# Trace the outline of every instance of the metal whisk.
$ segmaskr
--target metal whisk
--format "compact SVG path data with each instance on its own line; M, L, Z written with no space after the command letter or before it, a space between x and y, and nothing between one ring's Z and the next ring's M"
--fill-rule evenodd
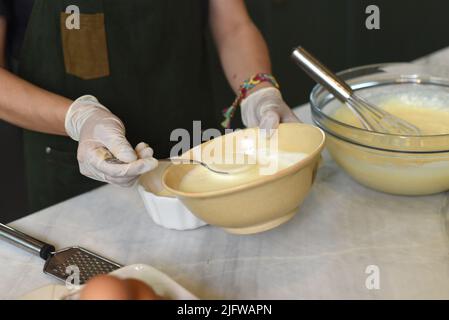
M370 103L355 93L349 85L331 71L302 47L298 47L293 51L292 56L293 60L313 79L318 83L322 85L338 99L347 105L361 123L367 130L384 133L388 133L410 135L419 135L420 131L417 127L389 113L381 108Z

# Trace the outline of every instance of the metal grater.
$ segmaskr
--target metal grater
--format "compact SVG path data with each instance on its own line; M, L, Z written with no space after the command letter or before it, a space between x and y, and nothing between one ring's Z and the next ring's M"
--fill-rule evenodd
M48 274L65 283L67 278L73 273L75 266L79 271L79 284L83 284L93 277L111 272L122 267L121 265L98 255L90 251L80 247L75 246L56 251L54 246L40 241L10 227L0 223L0 237L34 254L39 256L46 261L43 269L44 273ZM67 270L68 267L72 267L72 269Z

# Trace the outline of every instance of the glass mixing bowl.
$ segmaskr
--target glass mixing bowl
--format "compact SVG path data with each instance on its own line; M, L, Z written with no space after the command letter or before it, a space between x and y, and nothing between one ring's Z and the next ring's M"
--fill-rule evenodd
M335 110L342 107L342 103L319 84L313 90L310 97L312 116L315 123L327 133L327 148L334 160L354 179L364 185L383 192L404 195L420 195L431 194L449 190L449 134L412 136L380 133L370 131L346 124L333 118ZM441 67L433 67L404 63L361 66L338 73L359 94L375 104L396 97L419 98L430 106L436 105L449 110L449 70Z

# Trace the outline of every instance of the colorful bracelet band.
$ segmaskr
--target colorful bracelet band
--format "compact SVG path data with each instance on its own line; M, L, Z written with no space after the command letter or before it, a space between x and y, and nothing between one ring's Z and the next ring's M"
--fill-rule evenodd
M225 128L230 128L231 121L234 115L237 108L241 103L242 100L246 98L249 91L258 85L264 82L269 82L275 87L279 89L279 85L275 78L270 74L263 73L259 73L244 81L240 87L238 95L230 107L223 110L223 114L226 119L220 124Z

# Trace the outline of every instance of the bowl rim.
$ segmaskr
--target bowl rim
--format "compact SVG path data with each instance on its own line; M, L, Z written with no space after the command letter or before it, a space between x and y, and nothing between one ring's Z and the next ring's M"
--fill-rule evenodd
M449 138L449 133L445 134L421 135L420 136L377 132L368 130L364 128L356 127L338 120L323 112L319 106L323 104L316 101L320 90L324 89L322 85L316 84L313 88L309 96L310 107L312 115L312 119L314 123L327 133L346 142L360 146L376 150L391 152L414 154L443 153L448 152L449 148L434 150L397 150L400 148L392 147L391 149L373 146L356 141L336 133L332 129L328 129L327 126L322 124L314 115L315 112L328 121L338 126L364 134L368 134L372 136L383 137L393 137L399 139L421 139L444 138ZM405 84L428 85L437 85L449 87L449 79L436 76L429 75L419 78L408 75L401 76L401 78L382 82L375 80L358 83L350 84L354 90L366 89L379 87L384 85ZM413 63L401 62L392 62L388 63L378 63L359 66L346 69L337 73L337 75L342 76L349 74L356 71L366 70L378 68L383 68L391 66L405 66L426 68L428 66ZM324 105L335 99L331 93L327 95L334 98L324 100ZM449 68L442 66L449 71ZM424 82L422 78L426 78Z
M320 143L313 152L308 155L307 157L288 167L280 170L276 174L263 176L259 179L245 183L236 186L218 190L203 192L189 192L177 190L170 187L166 184L166 178L170 169L172 166L166 168L162 176L162 183L165 188L177 196L188 198L210 198L230 194L244 190L252 189L256 187L271 181L277 180L289 175L294 172L300 170L305 167L313 161L317 155L319 156L325 145L326 139L326 134L321 128L311 124L301 123L284 123L279 126L292 125L297 125L311 127L320 132L322 138ZM244 132L248 130L253 130L257 128L247 128L237 132ZM237 131L235 131L229 134L236 134ZM226 136L224 135L220 137Z

